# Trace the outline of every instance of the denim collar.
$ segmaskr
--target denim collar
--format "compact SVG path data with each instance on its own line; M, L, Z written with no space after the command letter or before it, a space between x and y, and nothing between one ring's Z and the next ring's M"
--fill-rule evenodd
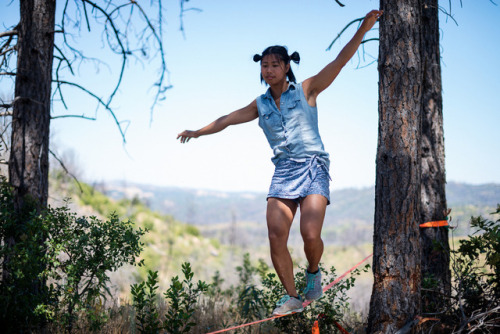
M288 87L286 91L284 92L287 92L289 90L296 90L297 83L289 82L288 83ZM264 97L270 99L268 100L273 100L270 88L269 87L264 96Z

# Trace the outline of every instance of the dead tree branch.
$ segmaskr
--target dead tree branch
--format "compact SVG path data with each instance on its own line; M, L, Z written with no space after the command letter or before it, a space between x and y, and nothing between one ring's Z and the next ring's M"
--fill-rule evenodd
M1 32L0 34L0 38L13 36L17 36L18 34L17 30L10 30L12 31Z
M49 149L49 153L57 160L65 172L73 178L77 184L79 188L81 193L83 193L83 189L78 179L71 173L69 171L66 167L62 161L53 151Z
M326 51L329 51L333 45L341 36L351 25L357 22L362 22L364 18L364 17L353 20L349 23L341 30L337 36L330 44L327 48Z
M8 53L15 50L15 46L8 48L5 50L1 52L0 51L0 56L6 55Z
M4 103L0 104L0 108L7 109L11 109L15 103L22 102L26 102L33 103L37 104L42 105L42 103L33 99L25 97L18 96L13 99L12 102L8 103ZM0 116L11 116L9 115L4 115L0 114Z
M110 113L114 120L119 130L121 136L124 143L126 143L125 134L126 129L124 130L121 125L122 122L119 121L114 111L110 108L108 104L104 102L101 98L89 90L82 86L78 84L72 82L61 80L52 80L58 84L63 85L67 85L75 87L81 90L95 99L98 103L98 104L102 106Z
M51 117L51 119L66 118L81 118L83 119L95 121L98 118L93 117L89 117L84 115L58 115L60 116L55 116Z
M463 321L459 329L456 333L461 333L465 331L470 333L481 328L490 327L492 328L500 326L499 321L500 323L500 306L495 307L495 308L482 312L474 314L469 318ZM490 315L497 314L497 316L493 319L487 319ZM474 325L471 325L472 322L478 322Z
M192 7L188 8L184 8L184 3L189 1L187 0L180 0L180 16L179 14L180 20L180 30L184 38L185 38L185 33L183 20L184 16L184 13L191 11L202 12L202 10L201 9Z
M64 33L62 37L62 44L55 46L54 81L55 86L54 95L58 95L64 107L68 109L62 89L62 85L71 85L78 88L93 97L102 106L111 113L117 124L122 124L112 111L111 105L123 82L127 62L131 56L141 61L139 55L146 57L150 56L147 51L150 43L154 43L154 51L160 63L160 68L158 72L158 79L154 84L156 93L151 107L150 123L152 122L154 109L159 102L164 99L164 93L172 86L165 84L167 71L165 52L163 44L162 27L162 1L157 2L158 16L154 21L144 8L142 2L134 1L126 2L116 5L111 1L107 1L104 5L94 0L83 0L76 2L76 15L70 16L69 11L73 3L66 0L63 7L62 19L59 26ZM82 26L89 32L93 26L93 21L103 26L102 40L112 52L120 56L119 69L116 76L116 80L108 97L104 98L99 97L89 89L71 80L64 80L63 71L68 68L71 75L75 76L74 65L75 61L81 61L93 60L103 64L97 59L92 59L84 55L82 51L72 46L66 27L69 23L81 30ZM140 18L145 25L137 31L132 24L132 15ZM93 120L93 118L75 115L67 115L63 117L79 117ZM119 127L120 134L125 143L123 127ZM132 40L140 44L138 48L132 48ZM139 32L134 36L133 32Z

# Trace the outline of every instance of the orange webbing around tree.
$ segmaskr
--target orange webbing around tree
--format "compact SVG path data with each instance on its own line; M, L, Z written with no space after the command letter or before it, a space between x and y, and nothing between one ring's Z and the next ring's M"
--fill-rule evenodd
M419 226L424 228L431 227L448 227L449 225L447 220L442 220L438 221L433 221L424 223L419 225Z

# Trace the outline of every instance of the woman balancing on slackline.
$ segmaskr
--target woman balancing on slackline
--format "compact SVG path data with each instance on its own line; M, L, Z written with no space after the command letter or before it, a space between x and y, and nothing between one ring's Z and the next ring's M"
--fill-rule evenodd
M325 150L318 131L316 100L319 94L329 86L357 50L366 32L370 30L383 12L374 10L367 14L358 31L337 57L316 75L297 84L290 66L290 60L299 63L300 58L297 52L288 55L287 48L280 46L272 46L265 49L261 55L255 55L253 59L261 64L261 80L270 86L266 93L258 97L247 106L222 117L197 131L186 130L178 135L182 144L193 138L219 132L228 126L248 122L259 117L259 125L263 130L274 153L272 160L275 165L275 171L267 198L267 220L272 262L281 282L288 293L277 302L273 315L281 315L303 311L303 299L314 300L322 297L321 274L318 266L323 252L321 233L326 207L329 203L329 155ZM301 211L300 229L304 244L304 249L308 262L308 267L306 271L307 285L302 297L297 293L294 282L292 259L286 245L289 232L298 205Z

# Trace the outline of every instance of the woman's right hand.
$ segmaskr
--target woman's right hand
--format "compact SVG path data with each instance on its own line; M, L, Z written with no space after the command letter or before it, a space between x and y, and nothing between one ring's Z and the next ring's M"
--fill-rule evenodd
M371 10L365 17L361 25L360 30L364 31L365 33L369 31L374 25L377 21L382 15L384 11L378 10Z
M177 139L181 138L180 139L181 144L182 143L186 143L187 142L192 138L198 138L199 136L198 131L194 131L186 130L179 134L178 133Z

